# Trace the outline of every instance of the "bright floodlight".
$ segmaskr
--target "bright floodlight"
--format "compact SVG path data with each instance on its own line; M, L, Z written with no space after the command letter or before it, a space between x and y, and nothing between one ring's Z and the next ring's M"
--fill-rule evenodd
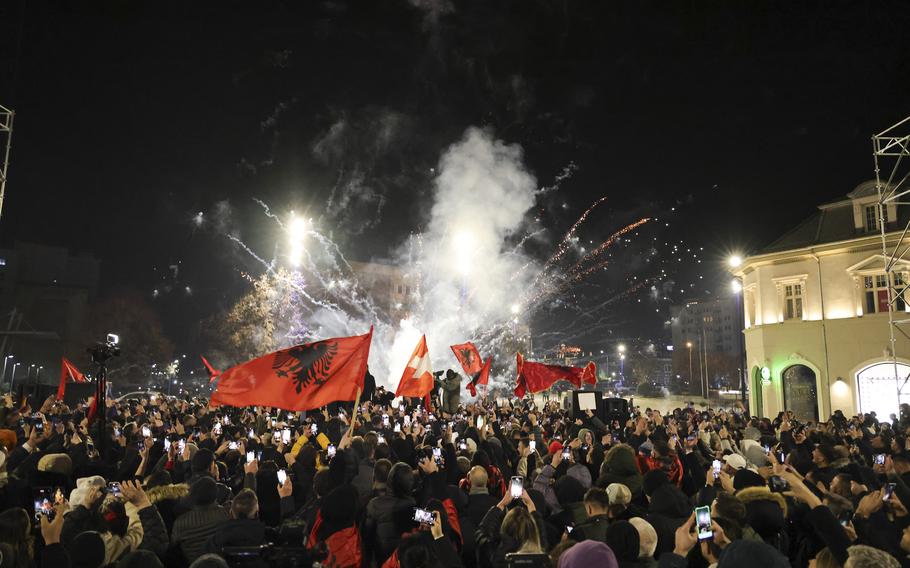
M731 268L737 268L742 265L743 260L741 256L734 254L728 258L728 263Z
M742 283L737 279L733 279L731 282L731 287L732 291L736 294L740 293L742 290Z
M519 304L514 304L511 306L511 310L512 314L516 314L516 315L520 313L521 308Z
M623 344L619 344L617 347L618 352L620 353L624 353L626 350L626 346Z

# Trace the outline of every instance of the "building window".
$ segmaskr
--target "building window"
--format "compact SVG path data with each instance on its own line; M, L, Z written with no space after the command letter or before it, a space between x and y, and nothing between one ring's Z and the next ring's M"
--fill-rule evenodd
M397 290L398 294L402 294L402 286L400 283L397 288Z
M885 273L872 276L864 276L865 313L869 314L887 312L889 308L888 303L888 292L887 279ZM896 297L895 306L898 311L905 311L906 305L901 292L905 286L905 281L902 273L892 273L892 280Z
M880 229L877 211L878 207L877 205L865 206L865 227L868 232L876 231ZM887 211L887 207L883 207L882 212L885 224L888 222Z
M788 284L784 286L785 298L785 308L784 312L785 320L794 319L803 319L803 301L802 284Z

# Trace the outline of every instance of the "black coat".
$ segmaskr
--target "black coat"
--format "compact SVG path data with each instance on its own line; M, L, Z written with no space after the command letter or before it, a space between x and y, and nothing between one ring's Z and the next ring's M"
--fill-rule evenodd
M403 533L413 528L412 519L413 510L417 503L411 498L401 498L389 495L374 498L368 503L364 527L364 537L367 543L367 550L373 550L377 565L381 565L389 557L399 544Z

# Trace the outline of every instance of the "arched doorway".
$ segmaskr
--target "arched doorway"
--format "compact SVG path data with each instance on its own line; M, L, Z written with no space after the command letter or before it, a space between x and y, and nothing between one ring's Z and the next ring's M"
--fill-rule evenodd
M782 372L782 379L784 408L793 412L794 416L801 421L818 420L818 401L816 373L806 365L797 364L789 367Z
M897 381L895 377L895 365L891 362L879 362L868 366L858 372L856 376L858 411L862 413L869 413L874 411L879 420L887 420L889 415L898 412L899 403L910 402L910 382L904 383L910 373L910 365L902 363L897 363ZM898 385L903 386L899 400L898 398Z

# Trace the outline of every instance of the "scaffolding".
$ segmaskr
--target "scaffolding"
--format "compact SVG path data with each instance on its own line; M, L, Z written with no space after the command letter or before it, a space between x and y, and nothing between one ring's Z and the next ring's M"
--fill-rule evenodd
M896 312L897 299L907 304L908 300L905 294L908 288L902 274L896 274L895 266L904 263L910 249L908 234L910 230L910 219L905 223L896 241L893 232L888 231L887 205L891 204L898 207L910 204L910 153L910 116L872 137L876 179L875 184L878 200L876 208L887 284L889 339L889 351L896 387L897 413L900 417L901 394L905 391L910 375L901 377L898 370L897 338L899 333L910 342L910 319L906 311ZM894 222L901 218L895 214Z
M0 140L2 140L3 148L2 162L0 162L0 217L2 217L3 206L9 161L14 118L15 114L12 110L0 105Z

